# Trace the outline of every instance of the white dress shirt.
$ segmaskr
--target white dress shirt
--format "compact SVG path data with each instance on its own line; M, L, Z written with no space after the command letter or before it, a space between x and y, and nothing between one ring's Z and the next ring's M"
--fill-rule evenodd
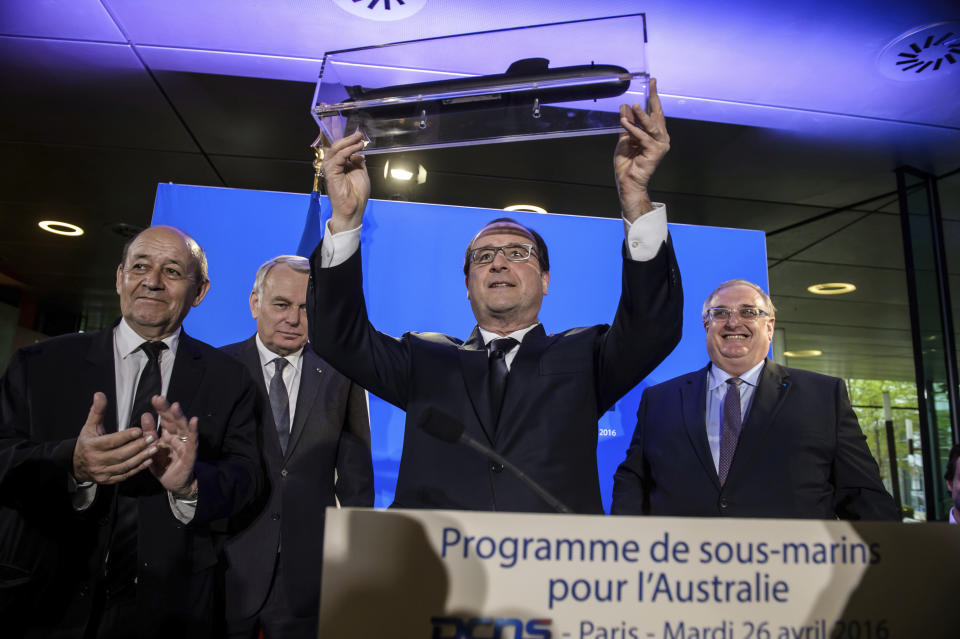
M140 348L144 341L122 318L113 333L117 427L119 432L131 426L133 405L137 385L148 360L148 356ZM167 396L181 331L179 327L174 333L162 340L167 346L167 350L162 351L159 358L161 381L161 396ZM196 509L197 500L183 500L175 498L168 490L168 497L173 515L185 525L193 519ZM84 510L92 504L95 498L97 485L92 482L85 482L78 485L74 482L76 490L73 496L73 505L76 510ZM151 472L148 468L139 472Z
M503 337L515 338L519 342L504 354L504 361L508 371L510 370L524 336L528 333L535 327L539 325L539 321L525 328L512 332L505 336L500 335L487 330L481 327L478 327L485 346L488 347L491 341Z
M282 376L289 400L289 426L292 430L297 402L302 366L303 347L295 352L284 356L289 365L282 368ZM266 387L268 391L275 373L275 366L273 362L279 355L269 350L264 344L258 333L255 338L261 365L261 370Z
M140 376L148 361L148 355L139 348L145 340L126 323L125 319L122 319L114 330L114 357L117 407L116 405L118 430L129 428L132 417L133 402ZM159 360L161 379L161 395L166 398L178 346L181 329L179 327L173 334L162 340L167 346L167 350L161 352Z
M729 387L725 380L734 377L711 363L707 377L706 413L705 417L707 436L714 462L715 468L719 471L720 434L722 427L723 404ZM744 382L740 385L741 425L746 422L753 399L760 374L766 360L763 360L738 377Z

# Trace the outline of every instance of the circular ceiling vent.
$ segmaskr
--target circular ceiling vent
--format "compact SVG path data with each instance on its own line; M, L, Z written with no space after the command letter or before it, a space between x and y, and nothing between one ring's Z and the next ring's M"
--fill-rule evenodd
M420 11L425 5L427 0L334 0L334 4L355 16L376 21L394 21L408 18Z
M914 29L896 38L885 47L879 56L877 62L880 71L888 77L899 80L918 80L931 79L955 73L960 66L960 21L951 21L932 24Z

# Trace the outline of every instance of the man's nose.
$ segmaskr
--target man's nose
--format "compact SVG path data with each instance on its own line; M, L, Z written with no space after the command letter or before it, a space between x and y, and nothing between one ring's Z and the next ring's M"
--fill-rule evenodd
M732 311L726 321L725 325L727 326L734 327L744 322L739 313L740 312Z
M163 278L162 277L160 268L151 268L146 273L143 281L146 286L152 289L157 289L162 287Z
M305 318L306 312L305 308L291 306L286 312L285 319L289 325L296 326Z
M494 258L491 264L491 270L501 270L509 266L510 262L505 256L505 250L500 247L494 255Z

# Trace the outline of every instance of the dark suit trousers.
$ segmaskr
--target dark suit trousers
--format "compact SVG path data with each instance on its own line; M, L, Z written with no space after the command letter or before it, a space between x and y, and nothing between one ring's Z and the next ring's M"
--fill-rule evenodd
M255 639L262 628L265 639L315 639L317 635L318 619L316 615L305 617L297 617L290 605L284 584L284 580L278 553L273 578L266 601L260 611L254 616L244 619L227 619L227 636L231 639Z

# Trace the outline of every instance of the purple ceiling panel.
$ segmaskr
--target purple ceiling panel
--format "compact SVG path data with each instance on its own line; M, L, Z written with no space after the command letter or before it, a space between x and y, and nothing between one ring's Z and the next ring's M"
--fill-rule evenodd
M957 18L954 1L895 2L888 0L813 0L786 5L762 0L719 3L712 0L611 0L543 2L539 0L408 0L405 4L333 0L1 0L0 34L102 41L123 41L126 33L149 66L158 69L314 82L324 52L438 36L645 11L648 30L648 68L664 93L686 99L676 116L796 129L829 117L832 124L845 121L842 116L897 121L960 129L960 100L956 100L958 74L913 82L894 80L877 66L885 46L900 35L919 26ZM530 44L529 51L541 51L544 57L568 57L576 61L592 48L574 33ZM438 52L439 59L457 55L488 61L512 58L511 52L480 48L476 50ZM626 34L611 32L606 40L630 43Z
M197 72L211 74L315 83L318 79L323 59L315 59L279 56L257 55L193 49L138 46L137 50L150 68L159 71Z
M381 3L362 3L364 7L372 5L366 18L338 6L355 3L338 0L304 2L300 0L273 0L266 2L251 0L169 0L146 3L141 0L104 0L135 43L312 58L320 58L327 51L462 33L543 23L633 13L644 10L640 0L596 0L589 2L556 2L546 5L541 0L421 0L422 7L407 19L390 21L376 19L385 5Z
M100 2L95 0L3 0L0 4L0 34L22 36L87 40L106 42L126 42L124 37Z
M659 1L646 4L663 5L663 10L648 9L649 42L648 47L651 74L661 79L664 92L698 98L960 127L960 101L941 99L945 92L956 91L956 77L907 84L885 77L875 64L886 43L915 26L948 18L956 13L946 2L904 3L854 2L842 3L814 2L795 4L788 9L775 3L741 1L735 9L721 3L700 4L695 12L671 9Z

